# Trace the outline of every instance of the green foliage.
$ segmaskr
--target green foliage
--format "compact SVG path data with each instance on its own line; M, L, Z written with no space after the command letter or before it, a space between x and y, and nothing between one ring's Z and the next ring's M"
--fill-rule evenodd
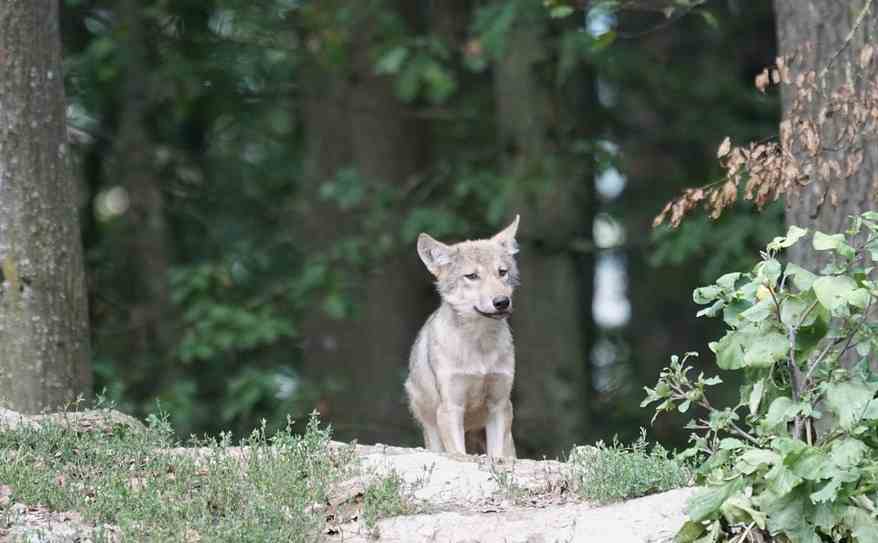
M870 212L851 218L850 228L842 234L813 233L813 250L829 252L830 262L819 272L805 270L794 264L783 265L777 257L782 250L803 241L808 231L794 226L768 244L753 272L724 274L714 284L694 290L694 302L709 306L698 315L723 318L728 328L722 339L709 345L721 369L743 372L745 379L737 405L719 409L707 399L706 388L719 383L719 378L691 377L688 359L696 353L673 357L654 388L647 388L643 406L656 403L656 413L700 409L687 427L695 431L683 456L704 460L697 472L697 481L705 487L689 502L689 521L679 533L677 541L759 540L763 537L783 537L792 542L846 541L873 542L878 532L875 503L878 498L878 404L874 400L878 382L869 364L878 343L878 326L869 318L878 287L870 278L870 257L878 248L878 213ZM752 530L763 536L744 535Z
M128 431L105 435L90 432L82 433L56 426L0 432L0 481L12 488L12 500L27 504L42 504L55 511L77 511L89 522L118 526L122 540L284 541L303 542L318 540L324 529L325 516L313 508L314 503L323 503L332 484L350 473L354 466L350 450L340 450L329 447L330 431L321 427L313 416L301 434L294 433L291 426L270 436L262 426L240 442L246 449L241 459L229 453L230 437L194 440L189 444L201 448L171 449L173 431L164 416L153 416L145 432Z
M593 447L577 447L572 450L568 459L571 469L574 489L585 499L603 504L639 497L684 486L690 483L692 476L692 468L684 462L671 457L666 450L656 443L650 451L646 438L645 430L641 429L641 435L637 441L627 446L620 443L615 439L610 446L601 441Z

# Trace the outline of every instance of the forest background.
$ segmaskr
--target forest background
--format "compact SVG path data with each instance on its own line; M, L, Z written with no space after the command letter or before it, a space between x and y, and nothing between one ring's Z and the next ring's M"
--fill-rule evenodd
M514 430L522 457L558 456L577 443L637 436L651 415L637 406L672 353L701 351L701 365L714 366L706 344L718 337L720 323L698 320L690 292L727 271L749 269L758 257L758 248L785 230L782 200L758 210L743 200L716 220L695 213L678 228L652 227L653 217L684 188L709 184L725 175L716 150L726 136L743 143L776 137L782 106L778 91L757 89L753 79L778 56L777 28L803 28L793 1L681 0L625 2L329 0L64 0L60 13L68 123L81 199L81 221L90 327L92 390L137 415L166 410L180 435L228 430L243 435L264 419L274 428L317 409L339 439L414 445L421 440L401 393L409 348L420 325L439 300L413 245L421 230L447 242L489 235L519 212L522 280L512 321L517 351ZM649 432L669 447L684 445L686 433L675 418L663 418ZM730 378L719 393L734 399L738 384ZM848 31L851 21L827 19L824 24ZM874 8L863 28L875 27Z

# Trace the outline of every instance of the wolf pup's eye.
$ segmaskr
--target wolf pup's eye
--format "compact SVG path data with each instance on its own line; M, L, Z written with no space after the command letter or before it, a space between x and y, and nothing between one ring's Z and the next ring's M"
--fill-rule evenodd
M508 269L502 268L498 269L498 271L499 277L503 277L507 276L508 272Z
M474 272L469 274L464 275L465 278L469 280L477 280L479 277L478 273Z

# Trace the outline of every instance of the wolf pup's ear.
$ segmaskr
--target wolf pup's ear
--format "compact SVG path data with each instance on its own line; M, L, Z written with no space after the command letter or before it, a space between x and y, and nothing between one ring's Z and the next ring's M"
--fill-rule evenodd
M450 254L451 250L450 247L436 240L424 232L418 236L417 247L419 256L432 275L438 276L440 269L451 261Z
M519 252L518 244L515 238L517 232L520 216L517 214L513 222L503 230L496 234L492 239L505 248L510 255L513 255Z

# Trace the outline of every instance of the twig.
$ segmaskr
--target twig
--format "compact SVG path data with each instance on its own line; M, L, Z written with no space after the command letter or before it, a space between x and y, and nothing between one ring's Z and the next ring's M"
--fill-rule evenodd
M738 538L736 543L743 543L746 538L750 533L755 524L755 522L751 522L747 527L745 531L741 534L740 538Z

